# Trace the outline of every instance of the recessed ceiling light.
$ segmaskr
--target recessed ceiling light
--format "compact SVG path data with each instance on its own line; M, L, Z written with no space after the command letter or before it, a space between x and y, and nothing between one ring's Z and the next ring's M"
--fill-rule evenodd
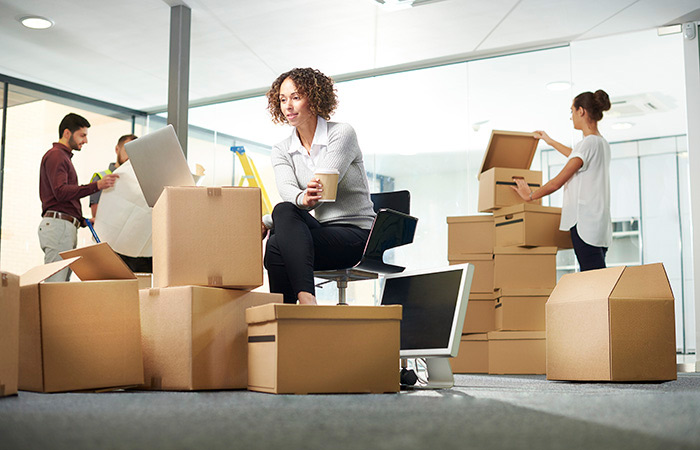
M626 130L631 128L635 125L634 124L630 122L616 122L611 125L611 128L617 130Z
M36 16L26 16L19 19L20 23L24 26L28 28L35 29L46 29L51 27L55 24L50 20L42 17Z
M567 81L555 81L546 84L546 88L551 91L562 91L567 90L571 87L571 83Z

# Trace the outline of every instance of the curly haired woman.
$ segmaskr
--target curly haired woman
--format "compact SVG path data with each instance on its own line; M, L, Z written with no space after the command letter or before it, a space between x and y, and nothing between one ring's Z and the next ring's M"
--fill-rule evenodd
M273 232L267 242L264 265L268 272L271 292L283 294L285 303L316 304L313 271L351 267L360 260L375 215L370 198L368 183L361 153L354 130L350 125L328 121L337 107L337 98L332 79L311 68L298 68L282 74L275 80L267 94L269 110L275 123L286 123L295 128L289 137L272 148L272 161L278 190L283 202L275 206L272 215ZM323 187L315 172L319 168L336 169L339 173L336 201L319 203Z

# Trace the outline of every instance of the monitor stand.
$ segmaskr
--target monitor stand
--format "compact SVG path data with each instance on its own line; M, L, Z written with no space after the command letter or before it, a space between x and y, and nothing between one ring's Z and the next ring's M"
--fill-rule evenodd
M449 358L445 357L425 357L424 359L426 364L427 374L427 383L419 381L419 382L412 386L405 386L409 389L448 389L454 387L454 376L449 362Z

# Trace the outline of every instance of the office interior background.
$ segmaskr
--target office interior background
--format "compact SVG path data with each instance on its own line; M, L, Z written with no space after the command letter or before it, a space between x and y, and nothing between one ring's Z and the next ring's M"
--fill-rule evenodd
M478 174L491 130L533 131L540 128L568 146L582 138L572 127L569 108L574 95L587 90L606 89L614 105L599 126L612 148L611 182L614 241L607 258L609 266L664 262L676 299L676 342L681 361L696 362L698 297L693 262L700 254L693 210L700 218L700 186L694 190L691 163L700 158L700 144L694 136L700 117L688 115L700 103L697 44L693 58L682 24L700 20L698 1L615 0L582 2L571 0L462 0L416 1L413 7L381 5L372 0L240 0L140 1L106 2L30 0L22 2L0 0L0 87L2 130L0 268L20 274L44 261L36 233L41 210L38 192L39 161L55 140L60 119L69 111L83 115L90 121L89 142L73 159L81 184L113 161L117 137L132 132L140 136L167 124L169 22L172 7L186 4L191 10L191 34L187 158L193 170L197 163L207 170L200 186L238 185L243 171L230 147L242 145L254 161L273 204L279 200L269 159L271 147L289 135L291 128L270 122L264 92L278 74L295 67L312 66L335 78L340 102L333 120L351 123L357 132L372 191L410 190L412 214L420 219L414 244L393 251L389 257L412 270L447 265L447 217L477 214ZM564 165L565 158L541 142L533 164L546 181ZM347 292L351 302L369 304L378 302L379 281L353 282ZM31 13L51 18L55 26L46 30L25 29L17 19ZM558 275L577 270L572 249L558 254ZM332 302L338 292L332 284L319 289L320 300ZM79 247L92 243L90 232L80 229ZM561 207L561 194L554 194L544 204ZM82 211L90 215L86 197Z

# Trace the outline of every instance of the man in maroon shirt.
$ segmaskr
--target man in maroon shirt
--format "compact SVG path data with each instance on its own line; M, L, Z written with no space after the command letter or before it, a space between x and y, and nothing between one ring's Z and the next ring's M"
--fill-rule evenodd
M42 204L42 219L38 233L41 247L45 254L44 262L48 263L61 260L59 253L76 248L77 242L77 229L86 225L82 213L80 199L93 193L113 186L119 175L111 174L96 182L84 185L78 185L77 175L71 160L73 150L80 151L83 145L87 143L87 132L90 124L84 117L71 113L64 117L59 126L59 140L42 158L40 169L40 182L39 191ZM64 269L45 281L68 281L71 273L70 269Z

